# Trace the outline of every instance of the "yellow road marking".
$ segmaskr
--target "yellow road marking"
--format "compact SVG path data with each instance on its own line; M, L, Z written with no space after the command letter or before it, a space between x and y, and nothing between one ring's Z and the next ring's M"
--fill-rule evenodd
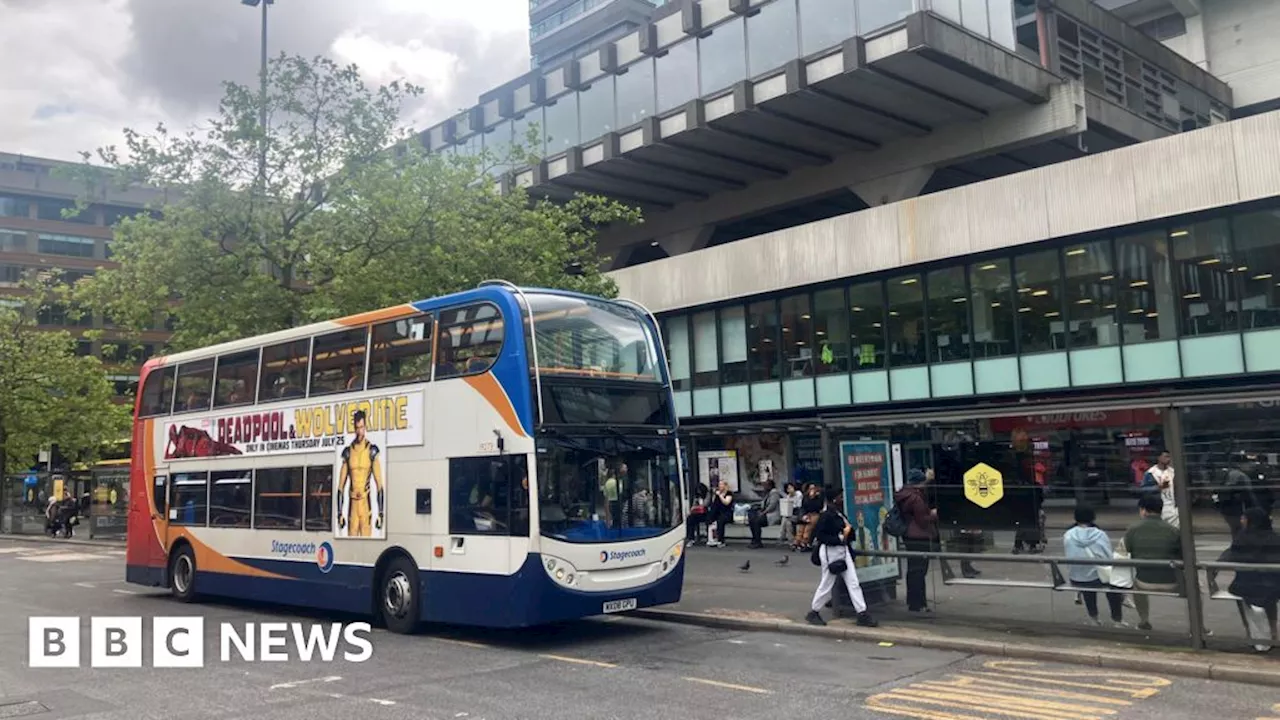
M539 657L569 663L587 665L606 668L617 668L616 664L591 660L556 655L548 654L543 654Z
M1256 720L1280 720L1280 703L1272 706L1270 711L1276 713L1278 717L1260 717Z
M439 641L463 646L481 649L492 649L492 646L480 643L449 638L435 638Z
M772 694L772 691L760 688L753 687L694 677L685 677L684 679L691 682L703 684L716 687L760 694Z
M865 707L884 713L928 720L1112 720L1123 709L1133 705L1134 701L1151 697L1173 682L1157 676L1093 671L1059 671L1044 669L1039 663L1020 661L985 662L981 669L915 682L866 698Z
M977 710L999 713L1016 717L1031 718L1042 720L1101 720L1101 715L1113 715L1117 711L1108 709L1098 713L1075 706L1062 707L1055 703L1042 703L1033 699L975 693L939 692L919 688L915 685L890 691L891 695L908 698L925 702L940 701L944 704L970 706Z
M979 678L963 675L952 675L957 679L951 682L933 681L933 684L948 685L959 687L989 688L996 691L1039 695L1064 699L1079 700L1122 706L1130 706L1132 701L1064 690L1057 690L1045 688L1032 688L988 678Z

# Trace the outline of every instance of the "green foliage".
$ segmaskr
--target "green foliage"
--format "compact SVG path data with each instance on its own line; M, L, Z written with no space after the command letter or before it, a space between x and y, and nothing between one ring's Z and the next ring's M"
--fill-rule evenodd
M12 473L28 469L40 450L56 444L66 456L92 461L103 445L129 436L131 408L113 403L113 389L98 358L76 356L74 339L64 331L53 332L36 329L36 318L41 309L57 304L68 306L68 288L59 282L59 273L53 271L28 275L14 304L0 306L0 468Z
M517 164L518 155L468 157L428 155L410 132L397 128L402 104L420 90L398 83L370 91L354 67L340 67L328 60L281 57L269 66L267 99L268 127L259 125L259 91L229 83L219 113L203 132L177 136L162 126L149 135L126 130L126 153L108 147L97 153L104 170L82 169L88 189L114 179L162 189L165 202L162 215L144 215L118 224L111 251L120 268L102 270L76 287L83 303L107 310L120 325L138 330L152 325L158 313L169 313L177 326L171 346L185 349L471 288L484 279L502 278L518 284L570 289L610 296L616 288L600 271L594 237L605 224L639 221L637 212L601 198L579 197L562 204L532 199L522 190L501 194L489 170Z

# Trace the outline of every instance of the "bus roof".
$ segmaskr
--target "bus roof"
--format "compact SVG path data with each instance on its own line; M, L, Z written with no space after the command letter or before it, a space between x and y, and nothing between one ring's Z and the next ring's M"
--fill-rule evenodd
M260 335L240 339L164 356L156 356L146 362L144 368L148 370L157 366L163 366L271 345L351 327L387 321L444 308L454 305L486 299L493 299L495 295L514 296L510 288L499 284L489 284L473 289L442 296L403 304ZM528 294L549 294L580 298L586 300L605 300L598 297L572 291L532 287L519 288Z

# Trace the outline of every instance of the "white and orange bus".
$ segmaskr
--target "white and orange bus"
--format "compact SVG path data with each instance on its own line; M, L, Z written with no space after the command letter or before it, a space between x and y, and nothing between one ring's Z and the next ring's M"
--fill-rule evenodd
M153 359L142 369L132 442L127 581L167 589L184 602L203 594L370 614L395 632L409 632L423 622L522 627L679 601L683 577L684 504L672 393L657 322L637 304L493 281L462 293Z

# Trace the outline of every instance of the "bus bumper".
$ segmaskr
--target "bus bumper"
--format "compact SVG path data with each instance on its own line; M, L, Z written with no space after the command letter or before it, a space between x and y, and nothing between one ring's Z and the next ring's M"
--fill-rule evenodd
M454 573L424 573L422 617L429 622L507 628L530 627L603 614L606 603L634 599L636 609L674 603L680 601L685 566L683 555L672 571L652 583L625 590L603 593L576 591L557 585L543 569L541 555L531 553L518 572L509 576L489 576Z

